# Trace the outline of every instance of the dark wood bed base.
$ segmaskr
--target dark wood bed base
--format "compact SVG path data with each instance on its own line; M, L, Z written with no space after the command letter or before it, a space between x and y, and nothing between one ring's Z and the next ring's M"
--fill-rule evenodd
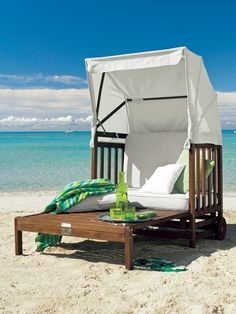
M197 239L213 236L220 240L224 239L226 231L226 223L223 217L223 186L222 163L222 146L211 144L191 144L189 152L189 209L185 217L175 221L166 222L157 228L148 228L138 231L139 234L172 238L183 238L189 240L189 246L194 248ZM123 169L126 134L103 132L97 132L95 138L94 147L92 148L91 169L91 178L107 177L117 184L118 175L119 171ZM205 159L209 159L213 160L215 164L212 172L206 180L205 171ZM113 141L107 141L108 138L113 138ZM102 142L102 138L107 140ZM199 165L202 161L202 166Z
M192 144L190 148L189 161L189 211L174 210L157 210L157 216L154 220L140 224L111 225L105 222L99 222L97 216L99 212L89 213L63 214L56 215L46 214L37 214L20 217L15 217L15 251L16 255L22 254L22 232L24 231L63 235L67 235L121 242L125 243L125 265L127 269L132 269L133 265L133 234L139 234L149 236L156 236L168 238L181 238L189 240L189 246L194 248L196 239L213 236L220 240L224 239L226 231L226 224L223 215L222 176L222 147L211 144ZM106 177L116 183L118 178L118 172L123 169L124 159L125 142L126 134L103 133L97 132L95 140L95 145L92 151L91 174L92 178ZM215 164L212 174L206 179L205 174L205 162L200 168L200 160L204 161L206 158L214 160ZM115 137L119 142L103 142L98 138L104 138Z

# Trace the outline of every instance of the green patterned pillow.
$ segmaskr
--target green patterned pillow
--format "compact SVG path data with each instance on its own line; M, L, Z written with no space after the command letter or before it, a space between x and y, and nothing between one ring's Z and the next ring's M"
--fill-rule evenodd
M180 156L176 163L180 164L185 165L185 167L178 178L174 186L173 192L174 191L175 192L184 194L188 192L189 190L189 150L183 150L183 151ZM205 163L206 178L209 176L212 171L214 167L214 161L207 159L206 158ZM200 174L201 172L201 166L202 164L200 159L200 161Z

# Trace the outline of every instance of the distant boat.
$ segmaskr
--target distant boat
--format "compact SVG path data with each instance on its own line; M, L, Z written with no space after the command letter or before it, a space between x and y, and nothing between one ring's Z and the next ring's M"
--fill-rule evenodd
M65 133L71 133L75 131L70 129L68 130L66 130Z
M236 134L236 130L235 129L233 133Z

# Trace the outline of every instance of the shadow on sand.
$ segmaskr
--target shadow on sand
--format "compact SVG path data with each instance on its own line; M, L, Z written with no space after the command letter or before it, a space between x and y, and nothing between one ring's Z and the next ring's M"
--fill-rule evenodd
M178 265L183 265L187 267L189 265L200 257L204 256L208 257L219 250L226 251L236 246L236 224L227 224L227 234L225 240L221 241L209 239L199 240L195 249L190 249L188 246L188 242L184 240L171 240L138 236L134 237L134 258L146 258L154 257L165 258L173 261ZM124 245L120 243L102 241L88 240L89 239L80 242L68 243L62 243L57 247L48 249L50 250L41 254L56 256L56 257L63 258L82 259L93 263L102 262L119 265L124 265Z

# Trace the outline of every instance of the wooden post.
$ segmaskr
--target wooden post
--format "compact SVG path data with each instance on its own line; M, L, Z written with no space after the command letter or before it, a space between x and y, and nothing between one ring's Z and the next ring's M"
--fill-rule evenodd
M118 149L116 146L114 149L114 183L117 184L118 180Z
M200 149L198 146L196 149L196 180L197 196L197 209L199 212L201 203L200 186L201 181L200 176Z
M210 173L210 175L208 177L208 207L211 208L212 206L212 173ZM210 160L212 159L211 152L212 148L210 146L208 149L208 159Z
M97 149L98 151L97 142L97 137L95 134L94 142L94 146L91 150L91 179L96 179L97 177Z
M133 230L126 226L125 231L125 265L126 269L131 270L132 270L133 266Z
M124 168L124 155L125 147L123 146L121 150L121 169L123 172Z
M101 147L100 150L100 178L104 178L104 147Z
M202 148L202 174L201 172L202 180L202 206L205 211L206 207L206 177L205 160L206 159L205 156L206 156L205 153L205 148Z
M22 245L22 231L18 230L17 217L16 217L14 221L15 233L15 255L22 255L23 250Z
M107 176L110 181L111 179L111 149L112 148L108 147L108 151L107 162Z
M218 149L217 159L218 173L218 203L220 206L220 210L218 214L220 219L221 218L223 217L223 173L222 156L222 146L219 146Z
M215 207L217 204L217 191L216 176L218 171L218 167L216 157L216 147L214 147L213 152L213 159L214 163L213 174L213 203Z
M195 147L192 143L189 152L189 213L190 215L189 222L191 233L191 238L189 242L189 247L194 248L195 248L196 237L195 224Z

